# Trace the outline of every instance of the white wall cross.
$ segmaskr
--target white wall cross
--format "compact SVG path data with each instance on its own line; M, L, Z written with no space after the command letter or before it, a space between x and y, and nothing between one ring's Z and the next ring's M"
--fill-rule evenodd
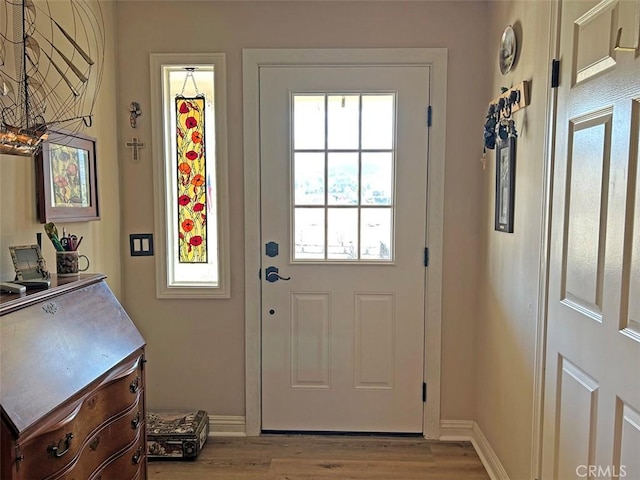
M139 142L138 137L133 137L132 141L126 142L127 147L132 149L132 160L135 161L139 161L139 149L145 147L145 144L143 142Z

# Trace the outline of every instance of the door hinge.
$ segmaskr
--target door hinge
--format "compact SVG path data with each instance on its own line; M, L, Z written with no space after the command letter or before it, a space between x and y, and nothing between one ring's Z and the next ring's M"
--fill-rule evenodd
M424 250L424 266L427 267L429 266L429 251L428 247L425 247Z
M426 403L427 397L427 386L426 382L423 382L422 387L422 399L423 403Z
M551 77L551 88L557 88L559 85L560 64L560 60L554 59L552 60Z
M430 127L432 126L432 107L430 106L428 106L427 113L427 126Z

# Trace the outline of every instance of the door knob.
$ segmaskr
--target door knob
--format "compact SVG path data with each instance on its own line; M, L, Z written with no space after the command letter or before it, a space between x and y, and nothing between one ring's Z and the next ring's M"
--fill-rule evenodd
M270 266L266 268L265 275L266 280L271 283L276 282L279 280L287 281L290 280L290 277L286 277L280 276L278 272L279 272L277 267L273 266Z

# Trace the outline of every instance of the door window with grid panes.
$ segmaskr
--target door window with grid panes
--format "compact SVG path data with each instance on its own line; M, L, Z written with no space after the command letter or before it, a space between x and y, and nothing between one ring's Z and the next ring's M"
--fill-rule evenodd
M395 93L357 94L294 93L292 97L293 132L292 137L293 228L292 237L294 242L293 261L319 261L392 262L394 258L393 246L395 146Z

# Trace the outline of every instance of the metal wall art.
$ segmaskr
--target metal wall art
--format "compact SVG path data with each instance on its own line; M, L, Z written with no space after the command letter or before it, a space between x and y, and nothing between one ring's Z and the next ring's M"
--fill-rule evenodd
M105 43L105 30L103 16L99 2L84 0L0 0L0 90L0 153L29 156L37 153L48 136L51 128L63 128L67 131L77 132L92 124L96 98L102 79Z

